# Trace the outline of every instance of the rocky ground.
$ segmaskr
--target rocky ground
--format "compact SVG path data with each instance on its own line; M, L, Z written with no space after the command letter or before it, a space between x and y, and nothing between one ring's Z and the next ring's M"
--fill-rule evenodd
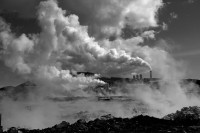
M156 118L148 116L142 116L142 115L131 118L116 118L110 115L102 116L101 118L91 121L87 122L83 120L79 120L73 124L68 123L63 121L63 122L59 124L52 127L40 130L38 129L33 130L14 128L15 127L8 129L10 130L5 131L5 133L200 133L200 107L192 106L194 107L186 107L175 113L166 116L161 119Z

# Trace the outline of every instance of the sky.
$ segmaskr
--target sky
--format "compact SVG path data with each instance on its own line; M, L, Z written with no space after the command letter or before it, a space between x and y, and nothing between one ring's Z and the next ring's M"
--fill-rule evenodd
M192 83L187 83L179 82L183 79L188 78L200 79L199 64L200 46L199 47L200 38L200 27L199 22L200 4L200 0L0 0L0 88L4 86L16 86L28 80L37 85L36 88L28 82L17 87L12 96L2 98L1 103L2 115L6 118L3 123L8 127L21 127L40 128L49 127L51 122L55 126L56 121L80 112L98 113L103 111L122 117L133 116L133 108L137 110L137 104L147 107L148 114L152 116L161 117L165 115L187 106L199 106L199 95L196 93L199 87ZM144 77L148 77L151 70L154 78L160 78L159 84L159 88L156 90L154 84L138 84L130 83L107 86L105 82L100 80L99 76L131 78L135 74L143 74ZM116 101L116 103L104 102L96 100L79 100L75 102L62 102L64 106L58 102L54 102L54 99L72 97L92 97L103 96L129 96L135 100L132 104ZM93 76L84 76L76 72L88 72L97 73Z
M200 20L199 16L200 8L199 10L200 3L199 1L195 1L191 0L187 1L176 0L174 1L168 1L166 2L170 2L164 12L168 14L174 13L176 17L175 18L172 22L168 24L168 30L164 31L160 36L163 38L169 39L173 48L172 52L175 58L179 60L183 60L188 68L188 72L187 77L190 78L195 78L199 79L200 77L199 67L200 67L199 57L200 55L200 44L199 46L200 38Z
M79 18L80 25L84 25L88 26L88 31L89 35L95 37L96 40L101 40L102 38L106 38L111 40L115 40L118 35L119 30L123 30L123 34L120 35L126 38L130 38L136 36L145 31L140 31L140 29L145 27L147 31L154 31L152 39L148 39L141 41L139 45L152 47L161 43L159 47L164 47L174 58L182 63L186 68L186 74L185 78L191 78L200 79L200 73L199 69L200 65L199 59L200 53L200 19L199 15L200 11L200 1L196 0L163 0L158 11L154 11L157 23L152 16L152 14L147 14L150 16L145 16L142 11L137 14L128 14L128 19L125 23L130 26L128 26L122 29L117 23L119 19L117 15L111 11L109 12L113 19L108 19L106 14L101 13L99 19L98 16L99 10L107 9L107 4L109 8L120 8L116 11L121 11L122 5L115 5L108 0L105 0L102 2L86 0L88 1L75 0L73 1L68 0L64 1L62 0L58 0L58 4L62 9L67 11L66 14L76 14ZM19 35L23 33L28 34L39 33L41 29L37 21L37 15L38 5L42 0L0 0L0 16L6 20L11 26L12 31ZM18 84L24 80L19 74L8 68L3 61L0 61L0 73L2 78L0 82L1 86L12 84ZM144 8L138 8L134 6L126 9L146 10ZM105 25L113 30L108 31L110 32L102 30ZM145 20L144 24L139 22L140 18L142 15ZM155 5L158 3L152 3L147 6ZM127 3L131 1L127 0ZM150 35L147 37L150 38Z

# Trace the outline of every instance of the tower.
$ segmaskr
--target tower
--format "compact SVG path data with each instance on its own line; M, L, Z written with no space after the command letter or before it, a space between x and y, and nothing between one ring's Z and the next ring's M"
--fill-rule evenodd
M3 129L2 125L1 121L2 123L1 118L1 113L0 116L0 133L3 133Z
M139 75L137 73L136 78L136 80L139 80Z
M133 75L133 79L135 82L136 78L136 75Z
M139 75L141 81L143 78L142 74Z
M150 71L150 79L152 79L152 71Z

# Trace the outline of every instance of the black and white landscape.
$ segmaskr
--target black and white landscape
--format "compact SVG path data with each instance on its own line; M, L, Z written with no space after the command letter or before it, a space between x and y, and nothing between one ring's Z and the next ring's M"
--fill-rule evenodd
M137 132L200 132L200 83L199 62L200 48L199 44L200 40L200 24L199 11L200 1L194 0L100 0L0 0L0 102L1 124L5 132L49 132Z

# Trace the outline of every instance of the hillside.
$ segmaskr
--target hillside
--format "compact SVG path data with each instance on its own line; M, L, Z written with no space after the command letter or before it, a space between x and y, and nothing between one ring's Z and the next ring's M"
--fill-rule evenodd
M159 90L159 83L160 79L156 78L144 78L140 80L135 80L128 78L110 77L111 78L105 77L101 77L97 79L99 79L105 82L107 84L103 85L98 85L94 88L91 89L89 86L89 88L85 88L84 91L88 93L96 93L97 96L107 96L107 94L111 93L115 93L115 89L116 85L118 87L128 84L145 84L150 85L155 87L153 88L158 88ZM24 97L22 98L27 98L29 94L36 93L37 89L37 85L35 83L28 81L26 82L21 84L17 86L8 86L0 88L0 93L1 99L3 96L7 96L16 100L20 96ZM200 86L200 80L194 79L185 79L180 82L183 84L187 84L192 83L197 86ZM71 98L63 98L66 99L74 99L73 97ZM54 99L59 101L61 99L53 98ZM200 91L196 92L199 93L200 93ZM82 96L81 98L83 98ZM62 99L61 100L62 102Z

